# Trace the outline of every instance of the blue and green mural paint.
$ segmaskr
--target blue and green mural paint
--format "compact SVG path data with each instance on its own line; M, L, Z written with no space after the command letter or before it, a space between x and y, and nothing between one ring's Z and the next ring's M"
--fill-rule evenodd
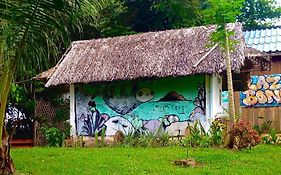
M95 132L101 132L102 128L105 127L107 136L113 136L117 131L121 131L125 134L134 134L132 133L146 134L150 133L154 134L160 130L168 133L173 136L184 135L188 123L199 119L203 125L207 127L208 123L205 116L205 99L204 76L191 76L193 77L165 78L150 80L128 81L116 82L110 85L106 85L102 87L92 86L94 90L90 92L82 92L76 89L76 124L78 135L94 135Z
M240 93L240 105L246 107L254 107L281 106L281 97L280 99L281 93L281 74L270 74L272 75L253 76L252 75L251 80L248 86L249 89L247 91L243 92Z

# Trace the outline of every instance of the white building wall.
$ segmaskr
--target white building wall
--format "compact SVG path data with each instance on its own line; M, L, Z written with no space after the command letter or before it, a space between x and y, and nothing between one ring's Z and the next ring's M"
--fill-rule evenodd
M223 112L222 101L222 77L218 74L212 74L210 77L210 100L209 107L210 111L209 115L211 120L214 120L216 115Z
M211 120L210 118L211 114L211 110L210 99L210 77L209 75L205 75L205 91L206 105L205 110L206 108L206 112L205 114L207 119L210 120Z
M213 74L211 75L206 75L205 78L205 82L206 108L206 119L207 119L209 123L209 127L210 127L212 122L215 118L217 114L223 112L222 103L221 104L222 100L222 77L218 74Z
M75 87L72 83L70 86L70 121L71 129L70 134L71 136L75 136L77 135L76 128L76 124L75 120L76 116L75 111Z

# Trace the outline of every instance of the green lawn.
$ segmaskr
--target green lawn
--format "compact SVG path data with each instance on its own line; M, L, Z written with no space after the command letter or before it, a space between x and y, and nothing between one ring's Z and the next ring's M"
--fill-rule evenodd
M11 152L18 174L57 174L73 175L92 174L153 174L240 174L275 174L273 175L281 174L281 146L263 145L259 145L251 150L249 149L241 151L234 151L223 149L193 149L189 151L190 156L202 163L202 167L192 168L176 167L172 162L176 159L184 159L186 154L184 149L179 147L149 148L43 148L21 149L13 149Z

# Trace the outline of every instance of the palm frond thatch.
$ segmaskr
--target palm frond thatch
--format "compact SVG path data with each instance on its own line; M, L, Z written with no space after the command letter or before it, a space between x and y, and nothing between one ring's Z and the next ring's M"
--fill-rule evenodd
M66 84L95 82L106 81L134 79L138 78L151 77L182 76L196 74L203 74L220 73L225 71L225 64L223 54L219 47L210 47L210 34L215 31L216 26L201 26L185 29L171 30L156 32L151 32L133 35L101 39L78 41L72 43L69 50L46 85L47 86ZM231 24L235 32L234 39L239 41L231 54L232 62L232 69L238 72L243 65L245 57L246 46L243 39L241 24L237 23Z

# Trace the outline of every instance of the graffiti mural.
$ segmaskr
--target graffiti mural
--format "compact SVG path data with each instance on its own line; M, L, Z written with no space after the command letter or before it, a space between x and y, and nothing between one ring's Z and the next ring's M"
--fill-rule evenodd
M246 91L240 93L240 100L241 106L247 107L252 106L256 107L273 106L280 106L281 104L281 97L280 99L281 93L281 74L271 74L273 75L252 76L250 82L248 86L250 88Z
M228 111L229 102L228 97L228 91L222 91L222 106L224 111Z
M108 136L112 136L118 131L120 131L127 135L136 133L141 134L156 134L166 132L173 136L184 135L188 123L196 120L200 120L204 126L208 127L205 115L205 99L204 76L195 76L193 77L184 77L175 79L171 78L164 78L156 80L149 80L137 82L127 81L116 85L112 88L105 88L102 93L86 95L80 90L76 90L76 127L79 135L94 135L96 132L101 133L102 128L105 128L106 134Z
M106 105L119 114L124 115L132 111L141 104L149 101L153 99L154 97L154 91L148 88L142 88L138 90L137 91L137 92L132 91L132 94L128 94L120 96L118 96L113 92L110 93L110 95L106 94L103 98Z

